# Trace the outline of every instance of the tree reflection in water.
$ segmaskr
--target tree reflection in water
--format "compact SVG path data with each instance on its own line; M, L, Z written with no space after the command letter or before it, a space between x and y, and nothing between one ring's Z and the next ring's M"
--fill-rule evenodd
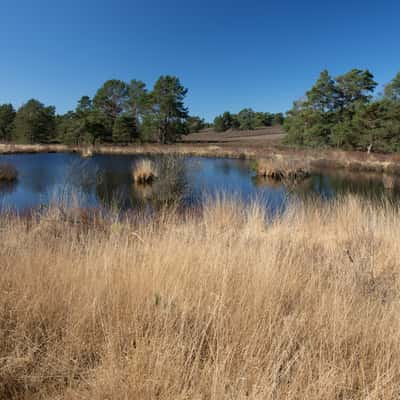
M98 198L105 207L115 207L121 210L126 210L130 208L144 208L149 207L157 209L167 205L177 204L181 204L190 194L189 186L187 182L186 170L187 166L183 157L175 156L163 156L153 160L156 166L158 173L157 179L150 184L144 184L134 183L131 174L131 167L124 170L116 170L99 172L101 176L96 185L96 193Z

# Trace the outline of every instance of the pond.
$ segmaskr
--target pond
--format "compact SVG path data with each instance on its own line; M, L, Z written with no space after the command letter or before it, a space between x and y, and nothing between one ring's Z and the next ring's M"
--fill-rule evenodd
M11 209L20 212L47 205L53 201L74 201L82 207L114 206L121 210L148 205L156 206L178 198L182 205L192 206L200 203L205 199L224 192L247 203L255 199L262 202L272 211L282 209L289 199L315 197L329 199L339 195L350 193L358 194L376 200L386 198L397 201L400 197L400 192L396 184L390 183L391 189L380 174L351 174L344 171L320 171L298 184L289 186L271 180L255 178L250 161L245 160L217 158L155 156L151 157L158 170L160 177L153 185L144 185L134 184L132 176L132 166L141 159L150 157L136 155L95 155L87 160L75 153L39 153L32 154L0 155L0 163L11 163L17 168L19 175L18 182L11 184L0 184L0 207L2 211Z

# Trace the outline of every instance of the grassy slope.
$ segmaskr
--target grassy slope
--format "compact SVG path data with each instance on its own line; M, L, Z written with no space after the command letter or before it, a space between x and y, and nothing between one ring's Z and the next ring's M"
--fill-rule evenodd
M266 223L262 210L256 206L245 208L228 200L208 205L203 211L183 216L172 212L161 215L149 222L118 222L96 218L94 222L83 213L64 214L54 210L38 219L0 216L0 398L5 399L246 399L394 399L399 397L400 365L400 319L399 300L400 212L386 205L376 209L352 198L324 207L311 204L288 214L272 223Z

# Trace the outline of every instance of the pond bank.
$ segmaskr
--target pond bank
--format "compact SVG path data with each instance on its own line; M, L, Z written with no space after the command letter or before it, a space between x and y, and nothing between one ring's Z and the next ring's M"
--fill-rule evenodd
M150 144L126 146L100 145L92 146L74 146L55 144L45 145L35 144L29 145L7 144L0 144L0 154L39 153L58 153L69 152L80 153L84 155L91 154L117 154L126 155L145 154L149 155L166 154L207 157L218 157L248 159L259 161L267 160L271 162L294 161L298 163L302 163L312 170L323 168L339 169L344 168L351 171L370 172L380 172L390 174L400 175L400 154L382 154L336 150L314 150L296 149L279 146L265 146L248 145L244 146L221 144L187 144L179 143L171 145Z

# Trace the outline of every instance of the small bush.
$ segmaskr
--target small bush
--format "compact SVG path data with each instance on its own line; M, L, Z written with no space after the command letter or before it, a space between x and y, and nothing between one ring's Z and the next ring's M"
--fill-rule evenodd
M18 178L18 173L16 169L13 165L9 164L0 164L0 182L9 182L7 183L15 182Z

